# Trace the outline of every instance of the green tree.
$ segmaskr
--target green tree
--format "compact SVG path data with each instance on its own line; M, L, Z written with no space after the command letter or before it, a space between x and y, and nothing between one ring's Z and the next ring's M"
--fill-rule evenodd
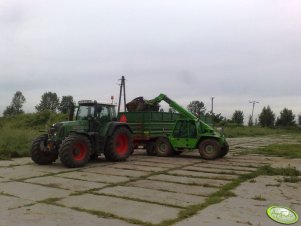
M298 123L300 127L301 125L301 112L298 116Z
M73 99L73 96L62 96L62 99L58 107L58 109L61 113L66 114L68 111L70 107L71 106L75 105L75 103Z
M41 98L40 104L39 104L36 106L35 107L38 112L47 111L47 110L51 111L56 112L57 109L59 105L60 104L59 99L56 93L48 92L47 92L43 94Z
M236 109L232 116L232 122L236 123L237 124L242 125L244 121L244 116L243 111L237 110Z
M269 106L262 108L262 111L259 116L259 123L261 127L273 127L275 122L275 115L271 109L270 106Z
M204 115L206 110L204 103L197 100L191 102L190 103L187 107L188 111L189 111L195 115L197 116Z
M11 104L4 110L3 115L5 116L9 116L16 115L24 113L24 111L22 109L23 105L26 101L25 97L24 96L21 91L17 91L14 95L12 99Z
M280 117L278 117L276 122L276 126L281 126L285 127L294 126L296 125L295 119L295 115L293 114L292 110L290 110L286 108L284 108L280 113Z

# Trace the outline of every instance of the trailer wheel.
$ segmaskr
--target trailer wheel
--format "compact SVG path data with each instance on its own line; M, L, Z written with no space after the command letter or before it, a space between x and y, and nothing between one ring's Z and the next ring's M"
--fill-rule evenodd
M112 161L123 161L127 159L132 152L133 150L133 141L131 132L126 128L124 127L120 127L115 130L113 134L109 139L106 146L104 153L105 156L107 160Z
M178 155L182 154L184 152L181 150L174 150L173 154L177 156Z
M161 137L162 138L158 138L156 142L156 149L155 147L157 154L157 156L163 157L170 156L173 154L173 150L167 138Z
M219 144L216 140L212 139L204 139L199 145L199 150L200 154L204 159L208 160L212 160L218 158L221 154L221 148Z
M32 159L36 164L43 165L48 165L54 162L55 162L58 157L58 155L57 151L50 151L47 146L48 135L46 134L42 134L44 135L39 136L33 140L31 149L30 154Z
M71 135L67 137L66 137L62 144L60 149L59 152L61 162L66 166L70 168L81 167L83 166L89 161L90 157L91 150L91 146L90 142L88 138L82 135Z
M148 156L156 156L157 154L156 150L156 146L154 142L151 142L147 144L146 147L146 152Z
M228 142L225 142L224 146L221 148L221 153L219 157L221 158L225 156L225 154L226 156L229 151L229 146Z

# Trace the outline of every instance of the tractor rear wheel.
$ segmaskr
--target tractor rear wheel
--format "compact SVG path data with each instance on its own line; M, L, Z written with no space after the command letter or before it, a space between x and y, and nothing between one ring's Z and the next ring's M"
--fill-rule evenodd
M154 142L151 142L147 144L146 147L146 152L148 156L156 156L157 154L156 150L156 146Z
M204 139L199 145L199 150L200 154L204 159L208 160L212 160L218 158L221 154L221 148L219 144L216 140L212 139Z
M107 160L112 161L123 161L127 159L129 157L133 150L133 141L131 132L126 128L124 127L118 127L113 133L108 139L109 139L105 148L104 154Z
M171 156L173 154L173 150L171 145L170 144L170 143L167 138L163 137L161 137L157 139L156 144L156 148L157 156L164 157Z
M62 163L66 166L70 168L81 167L83 166L89 161L90 157L91 150L91 146L90 142L88 138L82 135L74 135L67 136L63 142L59 151L60 159Z
M52 163L55 162L58 157L58 154L56 150L54 151L49 149L47 141L48 141L48 135L46 134L44 134L38 137L33 140L31 149L30 153L32 160L36 163L40 165L47 165Z

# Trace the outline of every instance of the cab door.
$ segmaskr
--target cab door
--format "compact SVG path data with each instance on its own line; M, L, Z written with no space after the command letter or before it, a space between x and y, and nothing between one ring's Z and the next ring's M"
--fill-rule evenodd
M197 137L196 122L192 120L178 120L174 128L171 139L171 143L173 144L174 148L186 148L190 149L195 148L195 147L197 143Z

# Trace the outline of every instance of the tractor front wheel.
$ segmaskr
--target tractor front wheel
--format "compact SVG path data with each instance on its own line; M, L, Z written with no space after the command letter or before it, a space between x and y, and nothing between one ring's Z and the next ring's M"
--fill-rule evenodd
M199 146L199 150L200 154L204 159L208 160L212 160L218 158L221 154L221 149L220 145L216 140L212 139L206 139L202 141Z
M66 137L62 144L60 149L59 152L61 162L66 166L70 168L81 167L85 165L89 160L91 151L91 146L90 142L88 138L82 135L71 135L67 137Z
M36 163L40 165L47 165L52 163L55 162L58 157L58 154L56 150L51 150L49 146L48 145L48 135L46 134L44 134L38 137L33 140L31 149L30 153L32 160Z
M117 161L123 161L127 159L132 152L133 150L133 141L131 132L126 128L124 127L118 127L108 139L109 139L106 145L105 149L104 154L107 160L116 162Z

